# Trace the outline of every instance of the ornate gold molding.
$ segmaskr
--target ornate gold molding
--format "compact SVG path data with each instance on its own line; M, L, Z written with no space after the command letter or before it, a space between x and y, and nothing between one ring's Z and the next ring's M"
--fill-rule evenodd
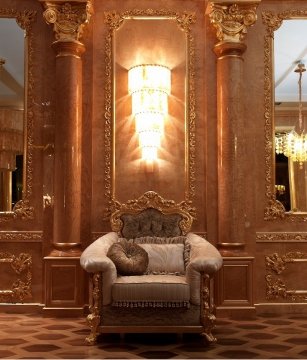
M46 9L43 14L45 20L48 24L52 24L55 26L53 28L55 35L56 40L61 41L78 41L81 39L84 29L85 25L89 22L92 12L92 4L91 0L89 0L85 3L74 3L72 4L68 2L61 4L54 2L45 1L44 5Z
M228 5L223 5L219 4L211 3L211 8L209 14L210 21L216 29L216 35L218 40L224 42L239 42L243 41L246 33L249 26L252 26L256 22L257 18L256 11L258 5L254 3L248 4L244 4L240 5L236 3Z
M264 108L265 130L265 195L267 199L267 202L264 213L264 220L278 221L279 220L290 222L307 222L307 214L298 214L286 212L282 204L276 200L275 191L275 185L273 182L274 163L273 152L274 148L273 143L274 124L273 91L274 87L273 80L273 43L274 33L282 24L283 20L294 18L307 18L307 10L297 10L289 10L279 13L275 13L271 11L262 12L262 20L264 25L266 26L264 40Z
M123 204L113 200L110 207L111 215L111 226L113 231L118 232L122 229L123 223L121 219L121 215L128 213L132 214L134 213L136 214L144 210L149 208L153 208L158 210L165 214L172 214L177 213L181 215L182 219L179 224L181 231L185 234L189 231L192 225L193 220L195 217L196 212L194 207L191 207L191 202L182 201L182 202L176 204L173 200L167 200L163 198L154 191L148 191L141 196L135 200L130 200L126 203Z
M299 243L302 242L307 242L307 233L305 232L257 232L256 235L256 242L260 243L275 242L291 242L291 243L295 242Z
M113 99L112 94L113 68L112 53L114 32L119 29L125 20L135 17L151 17L154 19L158 17L175 20L179 28L185 32L187 40L188 68L189 79L188 80L188 115L187 119L188 145L188 151L187 160L188 166L187 187L185 191L185 200L191 200L195 194L195 167L196 145L195 124L196 114L195 105L196 101L195 96L195 46L194 37L191 32L191 26L196 22L196 16L194 12L183 11L182 13L171 10L165 9L134 9L119 13L112 11L105 12L105 23L108 25L109 29L105 39L105 114L104 112L105 124L104 142L105 152L105 195L109 200L114 201L114 186L112 176L112 148L112 119Z
M25 151L25 174L23 196L23 200L19 201L11 212L0 212L0 223L13 220L30 220L34 219L34 207L31 206L30 199L32 195L33 179L33 148L34 138L33 134L35 117L36 115L34 93L35 84L34 77L34 71L35 67L34 58L33 24L36 20L37 11L31 10L17 11L16 9L8 8L0 8L0 17L15 18L17 23L25 32L27 55L25 73L27 73L27 83L25 84L26 92L26 103L27 105L24 112L25 114L24 118L26 123L26 134L24 139L25 143L24 147Z
M0 241L18 242L20 241L37 242L41 242L43 239L43 232L41 231L1 231L0 234Z
M32 284L32 255L25 253L20 253L18 257L9 253L0 253L0 263L9 263L14 271L17 275L22 275L24 272L24 275L22 279L19 278L15 280L10 289L4 290L0 290L0 302L12 303L21 302L28 298L32 298L32 292L31 288Z
M286 285L283 279L279 277L274 276L273 274L280 275L286 270L287 264L297 262L307 262L307 254L299 251L291 251L282 256L277 253L273 253L272 255L265 256L265 260L266 268L268 273L265 275L266 283L266 296L267 300L275 300L281 297L287 300L292 302L303 301L307 301L307 290L292 290L287 289Z

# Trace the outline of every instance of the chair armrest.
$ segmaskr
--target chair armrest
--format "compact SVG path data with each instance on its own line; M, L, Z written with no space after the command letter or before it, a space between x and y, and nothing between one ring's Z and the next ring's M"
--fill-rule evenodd
M106 256L108 251L109 247L118 240L118 236L116 232L111 232L99 238L86 248L82 254L80 259L80 263L84 270L91 273L100 272L107 272L108 270L112 270L116 272L116 268L113 262Z
M217 271L221 268L223 262L222 257L217 249L205 239L197 235L192 233L187 233L187 242L190 246L190 259L186 269L186 279L190 286L190 299L191 303L196 305L200 305L200 295L201 273L207 274L211 277Z
M211 276L221 268L223 262L222 257L217 249L211 244L208 241L197 235L192 233L187 233L187 242L190 246L190 260L188 266L192 268L198 272L207 274Z

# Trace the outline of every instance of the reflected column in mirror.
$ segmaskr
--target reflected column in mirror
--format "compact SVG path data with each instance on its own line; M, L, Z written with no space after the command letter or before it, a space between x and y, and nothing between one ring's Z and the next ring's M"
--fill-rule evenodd
M24 38L24 31L19 27L14 18L0 18L0 120L0 211L11 211L16 203L22 199L23 181L23 163L24 141L24 55L25 51Z
M307 19L291 19L284 20L279 29L274 32L274 69L275 91L275 107L274 111L275 125L275 189L276 199L282 203L286 211L297 212L307 212L307 144L305 111L307 98L307 74L304 67L307 63L307 47L305 37L307 30Z

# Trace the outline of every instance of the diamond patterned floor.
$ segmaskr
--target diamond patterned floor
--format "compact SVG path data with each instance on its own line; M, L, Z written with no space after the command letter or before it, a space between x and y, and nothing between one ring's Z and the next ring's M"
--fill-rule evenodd
M17 359L93 359L97 358L104 359L166 359L171 358L176 359L216 359L220 358L243 359L274 359L307 358L307 316L300 315L282 316L259 316L254 320L218 319L215 334L218 338L218 342L213 346L205 346L200 337L193 335L184 335L182 339L172 334L127 334L123 340L117 335L104 335L97 346L86 346L84 339L88 332L84 318L66 319L45 318L37 314L0 314L0 358Z

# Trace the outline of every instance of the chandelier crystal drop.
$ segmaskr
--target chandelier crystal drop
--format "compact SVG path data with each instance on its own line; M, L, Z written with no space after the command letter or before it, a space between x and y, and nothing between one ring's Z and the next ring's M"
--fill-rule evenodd
M302 75L306 70L304 64L300 62L295 70L295 72L299 73L299 114L298 123L296 127L291 131L287 133L281 132L275 134L275 150L277 154L283 154L289 158L294 162L299 162L301 168L303 165L303 163L307 161L307 135L304 128L303 124L302 107Z

